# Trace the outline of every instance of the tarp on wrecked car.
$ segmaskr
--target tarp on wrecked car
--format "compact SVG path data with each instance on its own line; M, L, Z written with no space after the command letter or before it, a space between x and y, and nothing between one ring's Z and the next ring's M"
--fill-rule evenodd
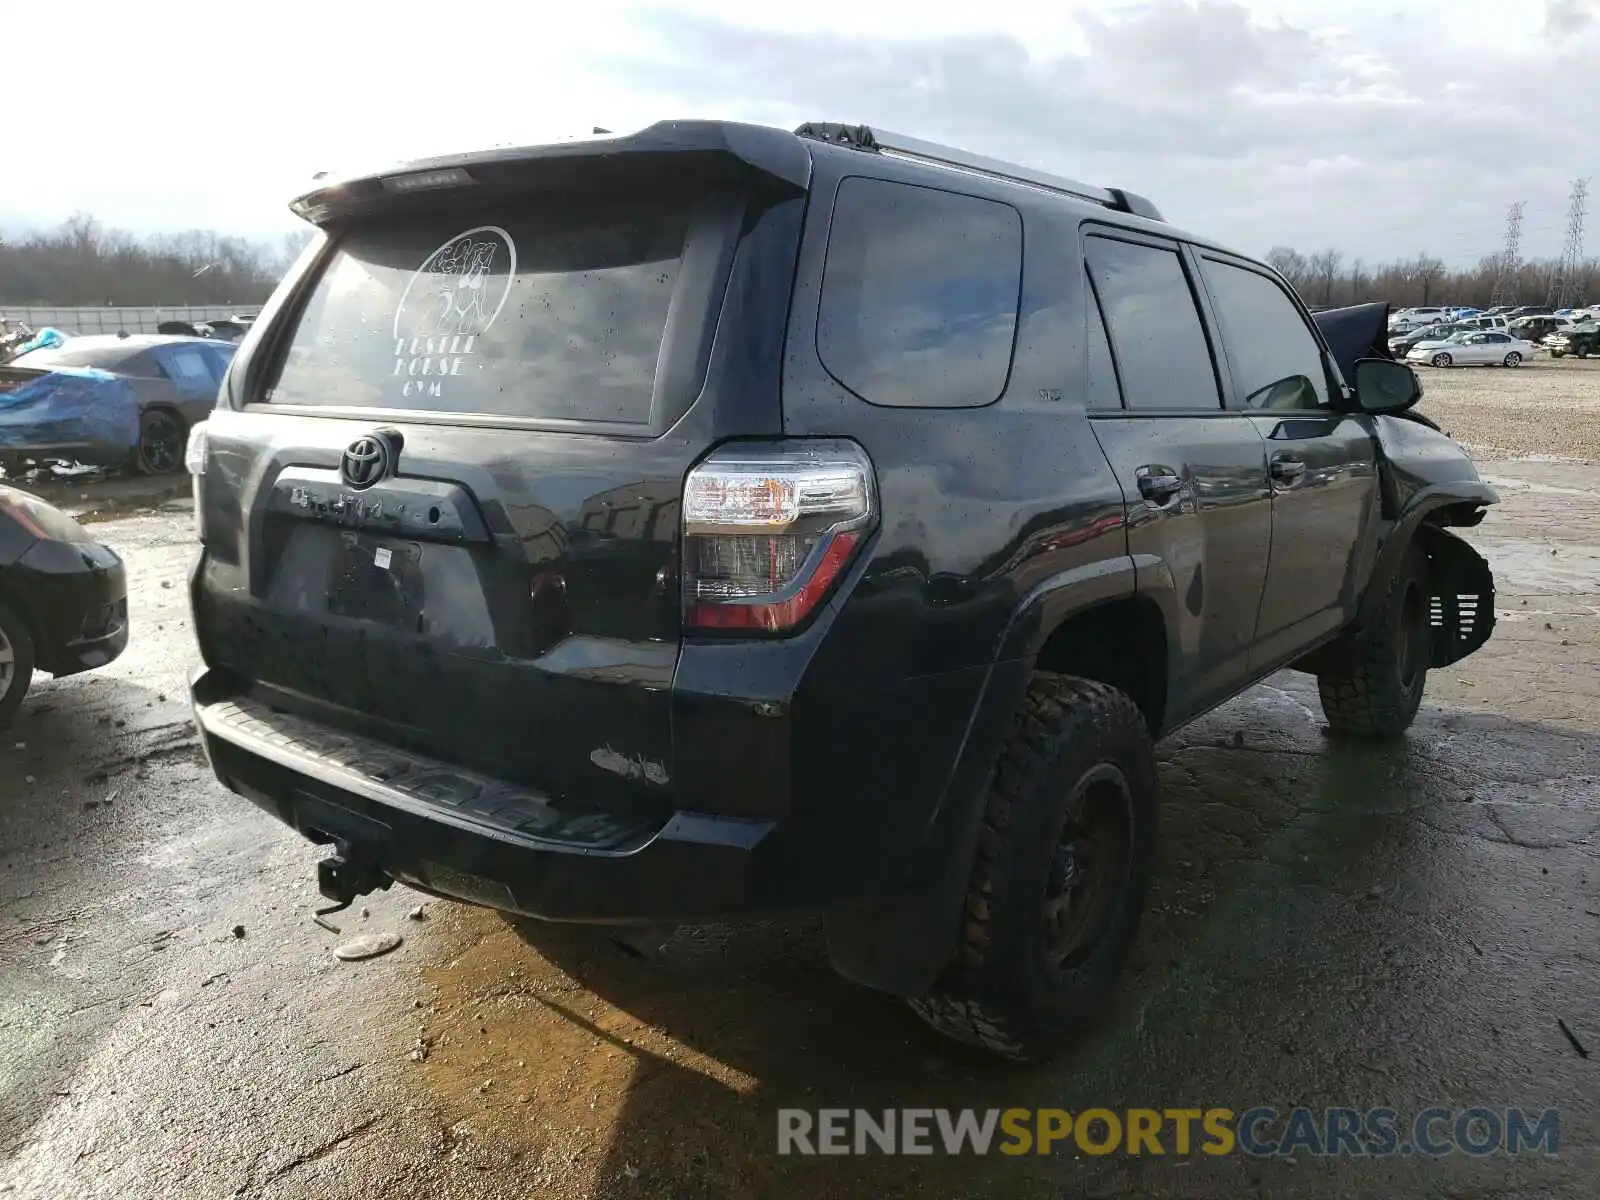
M25 382L10 390L0 390L0 450L27 454L31 450L95 449L107 457L132 451L139 441L139 405L130 381L99 369L62 367Z

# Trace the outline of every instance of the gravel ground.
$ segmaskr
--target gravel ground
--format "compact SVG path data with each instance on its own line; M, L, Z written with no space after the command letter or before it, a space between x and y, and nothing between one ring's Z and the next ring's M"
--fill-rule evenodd
M1426 392L1420 409L1479 456L1546 457L1600 460L1600 360L1551 359L1544 356L1515 370L1494 367L1418 368Z

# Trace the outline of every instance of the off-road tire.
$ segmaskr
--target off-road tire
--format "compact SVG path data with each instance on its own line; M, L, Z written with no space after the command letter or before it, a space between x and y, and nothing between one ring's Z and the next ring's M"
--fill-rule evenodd
M29 688L34 668L35 658L33 642L29 629L14 609L0 601L0 653L9 648L10 655L9 672L0 666L0 713L0 728L4 728L14 716Z
M1412 543L1400 568L1385 585L1385 593L1371 625L1346 643L1344 662L1317 677L1321 704L1332 733L1351 737L1390 738L1399 736L1413 723L1425 689L1430 643L1429 615L1428 560L1420 544Z
M1154 862L1158 815L1157 773L1151 737L1141 712L1127 694L1099 682L1042 672L1033 677L993 774L969 884L956 960L934 991L910 1001L913 1010L939 1033L1010 1059L1033 1062L1051 1057L1080 1034L1110 993L1137 931ZM1095 773L1116 775L1122 784L1109 784L1127 811L1127 856L1102 894L1112 898L1085 960L1070 967L1055 966L1047 955L1044 904L1070 801L1082 781Z

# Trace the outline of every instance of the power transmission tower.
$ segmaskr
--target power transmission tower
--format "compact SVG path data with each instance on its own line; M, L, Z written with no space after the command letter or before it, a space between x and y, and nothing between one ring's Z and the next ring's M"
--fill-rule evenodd
M1516 283L1520 262L1520 241L1524 207L1524 201L1517 201L1510 206L1507 213L1504 244L1500 256L1497 276L1491 299L1491 306L1513 305L1517 302Z
M1589 177L1575 180L1569 203L1567 231L1560 257L1551 276L1546 299L1546 305L1552 308L1569 307L1579 286L1578 269L1582 256L1584 223Z

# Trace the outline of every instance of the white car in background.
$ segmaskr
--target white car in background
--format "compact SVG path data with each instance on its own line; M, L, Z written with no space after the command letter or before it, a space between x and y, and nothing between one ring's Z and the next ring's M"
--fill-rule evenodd
M1424 341L1414 346L1406 356L1407 362L1428 364L1437 367L1457 365L1500 365L1515 368L1533 356L1536 348L1534 343L1494 331L1460 332L1440 341Z
M1438 306L1424 306L1402 309L1392 314L1389 323L1391 331L1402 333L1423 326L1450 321L1452 318L1450 309Z

